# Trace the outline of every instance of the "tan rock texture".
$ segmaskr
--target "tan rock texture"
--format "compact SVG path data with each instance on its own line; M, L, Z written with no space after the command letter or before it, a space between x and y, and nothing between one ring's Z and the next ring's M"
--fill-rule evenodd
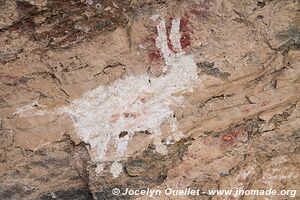
M0 200L46 200L50 199L69 200L160 199L197 199L202 200L233 199L275 199L300 199L300 15L299 0L97 0L0 0ZM164 55L157 45L159 20L165 20L167 35L175 18L180 20L180 44L184 53L193 57L199 79L192 91L182 91L177 94L183 98L180 105L171 106L173 117L182 136L169 142L172 132L169 121L160 125L160 141L154 141L152 130L137 131L132 134L125 153L118 161L123 165L118 177L111 176L116 141L111 140L107 148L106 159L99 165L93 158L93 146L82 139L71 116L58 111L65 108L99 86L109 86L129 76L138 77L145 74L153 80L166 76ZM143 189L148 188L163 190L167 187L182 189L193 188L205 191L212 189L256 189L297 190L296 197L284 196L222 196L203 194L196 196L158 196L151 198L143 196L116 196L111 193L113 188ZM165 144L166 153L158 152L155 146L157 142ZM154 96L148 93L139 99L143 103ZM137 113L123 113L125 118L136 117ZM125 129L118 137L129 137ZM112 111L112 121L119 117ZM177 53L175 47L171 45L169 50Z

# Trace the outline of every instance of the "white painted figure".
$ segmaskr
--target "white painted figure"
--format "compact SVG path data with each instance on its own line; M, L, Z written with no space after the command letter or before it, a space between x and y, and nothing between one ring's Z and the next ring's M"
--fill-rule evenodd
M97 171L100 174L103 169L103 163L109 161L113 162L110 170L115 179L121 173L123 167L121 163L125 156L128 143L133 136L135 132L147 130L153 134L148 137L153 137L153 143L156 147L156 151L163 154L167 153L166 145L162 143L160 127L164 122L169 122L173 133L173 139L179 141L182 137L182 133L178 130L176 118L172 118L174 113L169 106L174 105L179 105L182 101L184 97L174 94L181 91L190 90L198 83L198 77L195 63L191 55L188 55L182 50L180 40L181 36L180 31L180 19L173 19L169 38L176 53L168 47L168 37L166 29L166 23L163 19L158 24L157 29L158 35L156 41L156 45L163 56L168 73L160 77L152 78L150 83L148 74L137 76L128 76L107 86L100 86L88 92L80 99L73 101L69 106L61 108L59 112L68 113L74 120L74 125L80 138L91 146L90 154L94 162L98 164ZM108 147L112 141L115 145L115 153L113 157L106 158ZM119 137L119 134L125 131L129 133L123 137Z

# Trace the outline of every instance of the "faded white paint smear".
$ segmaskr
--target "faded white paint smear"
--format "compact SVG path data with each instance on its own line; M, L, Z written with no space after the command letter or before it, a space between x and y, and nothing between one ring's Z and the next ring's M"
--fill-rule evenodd
M115 178L122 172L122 166L121 162L125 155L128 143L135 132L148 130L153 133L153 142L156 147L157 152L166 153L166 149L165 145L161 143L160 132L160 126L165 122L171 120L171 128L174 132L176 140L180 140L181 134L176 125L176 120L172 119L173 113L170 107L172 105L178 105L182 102L183 97L174 94L181 91L190 90L198 80L196 65L193 59L190 55L186 55L181 49L180 41L179 18L172 21L171 35L169 36L173 46L179 49L178 53L172 53L167 44L168 40L165 21L162 19L157 27L158 35L156 41L156 45L162 54L169 71L167 75L156 78L151 78L151 82L149 82L150 77L146 74L138 76L127 76L126 78L118 80L111 85L105 86L100 86L84 94L82 98L74 101L69 106L61 108L59 112L68 113L74 120L74 125L80 138L85 142L90 144L91 148L90 154L94 162L100 165L107 161L113 161L111 172ZM114 140L115 152L114 156L109 158L106 156L109 144ZM120 138L119 134L123 131L129 132L126 136ZM97 171L98 171L103 168L98 166Z
M40 109L36 108L39 107L38 102L36 101L34 102L33 102L29 104L22 107L15 109L17 110L13 113L11 114L16 115L17 113L20 117L35 116L42 116L46 114L47 112L47 111Z

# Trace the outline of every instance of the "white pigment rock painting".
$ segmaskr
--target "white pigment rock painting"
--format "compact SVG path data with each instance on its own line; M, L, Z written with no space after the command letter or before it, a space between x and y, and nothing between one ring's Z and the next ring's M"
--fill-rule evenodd
M84 94L83 97L74 101L68 106L59 109L59 112L66 113L72 118L77 132L81 140L90 145L90 155L92 159L97 165L96 172L100 174L103 169L103 163L108 161L112 162L110 173L116 178L122 171L122 167L121 161L125 159L126 151L128 143L136 131L149 131L157 152L163 154L167 153L166 144L162 143L160 126L164 123L168 122L173 133L172 139L176 141L180 140L183 136L177 126L176 118L173 115L174 113L170 106L180 105L185 98L177 94L183 91L192 91L195 86L199 83L196 66L192 56L185 53L182 49L181 44L180 19L176 18L172 20L170 34L167 33L166 24L165 20L158 21L157 30L156 46L159 50L166 65L161 67L165 70L165 74L159 77L151 77L145 73L138 76L128 76L123 79L119 79L110 85L104 86L100 86ZM114 143L114 156L109 158L105 157L111 141ZM118 137L122 131L123 132L129 133L122 137ZM167 44L171 42L172 48Z

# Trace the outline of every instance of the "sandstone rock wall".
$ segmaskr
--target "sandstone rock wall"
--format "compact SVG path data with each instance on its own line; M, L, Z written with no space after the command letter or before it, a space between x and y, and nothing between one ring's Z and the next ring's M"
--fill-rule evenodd
M67 200L110 199L147 199L147 197L113 196L112 188L153 189L196 187L202 191L221 188L264 189L292 189L300 192L299 165L300 111L299 106L300 82L300 29L299 0L181 0L0 0L0 181L0 200L20 199L31 200L63 199ZM160 196L154 199L290 199L282 196L211 196L203 194L199 196L166 197Z

